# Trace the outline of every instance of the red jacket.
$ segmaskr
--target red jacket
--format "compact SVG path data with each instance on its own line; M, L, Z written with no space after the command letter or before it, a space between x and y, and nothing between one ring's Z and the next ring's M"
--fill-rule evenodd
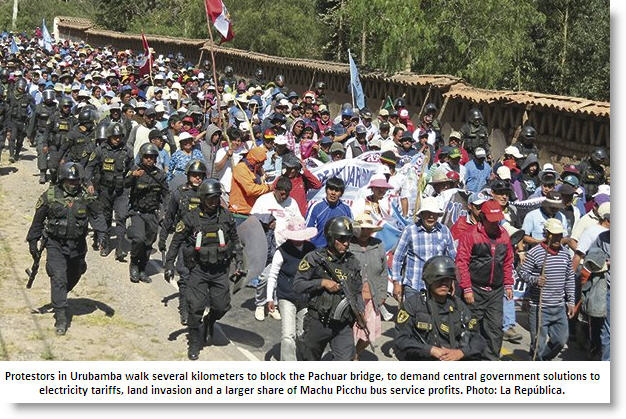
M450 231L454 240L458 240L468 231L475 225L467 222L467 216L462 216L464 217L460 217L450 229Z
M316 176L312 174L307 168L303 169L303 173L291 179L292 189L289 196L297 202L300 212L304 218L306 215L308 202L306 194L309 189L320 189L323 185ZM274 183L275 187L278 177Z
M503 286L507 289L512 289L514 282L512 274L514 256L508 233L500 226L500 236L492 240L485 231L483 225L479 223L462 235L458 242L456 261L460 279L459 283L461 290L465 293L472 293L472 286L496 289Z

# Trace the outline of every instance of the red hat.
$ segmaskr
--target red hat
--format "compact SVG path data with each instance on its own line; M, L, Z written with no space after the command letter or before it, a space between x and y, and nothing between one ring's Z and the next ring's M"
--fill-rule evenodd
M489 222L498 222L504 219L504 215L502 212L500 204L494 200L490 200L486 202L481 205L481 211Z
M182 119L182 122L188 122L192 124L194 123L193 117L189 116L187 116Z

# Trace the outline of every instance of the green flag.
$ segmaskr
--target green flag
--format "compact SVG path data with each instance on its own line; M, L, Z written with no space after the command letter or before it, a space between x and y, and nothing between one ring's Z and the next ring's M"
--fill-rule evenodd
M383 103L382 109L385 109L389 111L395 110L394 105L393 107L393 102L390 96L387 96L387 97L384 104Z

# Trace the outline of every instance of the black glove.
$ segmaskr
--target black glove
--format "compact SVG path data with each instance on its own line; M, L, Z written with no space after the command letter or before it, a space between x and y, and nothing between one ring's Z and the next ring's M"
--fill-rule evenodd
M38 244L38 240L32 240L28 242L29 244L29 251L31 255L33 258L37 258L39 254Z
M164 277L167 282L171 282L171 281L174 277L174 267L170 265L166 265L164 271Z
M158 244L158 248L160 252L165 252L166 250L166 244L167 236L163 235L160 235Z

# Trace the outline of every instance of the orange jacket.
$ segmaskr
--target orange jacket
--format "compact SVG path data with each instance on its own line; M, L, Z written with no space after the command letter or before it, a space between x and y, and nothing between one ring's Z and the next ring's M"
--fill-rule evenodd
M249 151L244 160L240 161L233 169L230 195L229 202L229 210L233 213L249 215L252 207L258 197L272 190L272 186L267 184L259 184L255 182L256 176L246 163L246 159L252 166L257 166L266 160L266 149L262 147L256 147Z

